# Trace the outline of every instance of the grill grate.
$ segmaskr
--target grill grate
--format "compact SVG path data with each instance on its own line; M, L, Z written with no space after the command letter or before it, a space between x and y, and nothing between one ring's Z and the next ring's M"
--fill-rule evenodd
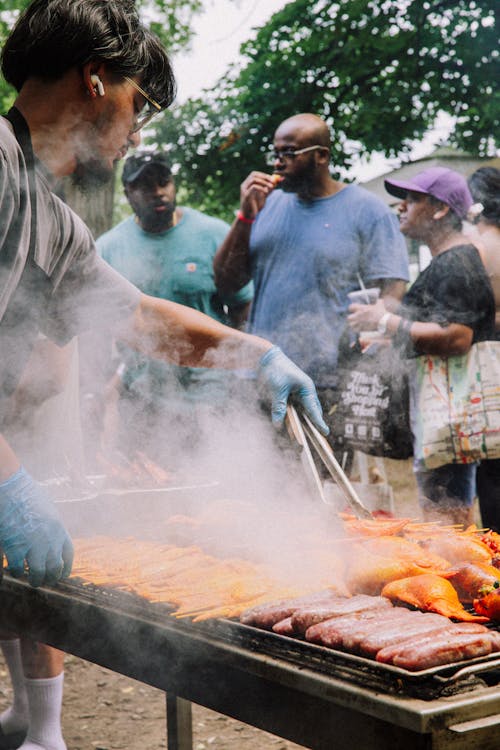
M204 634L228 644L285 661L301 669L305 669L389 694L406 696L426 700L473 691L477 688L500 684L500 655L496 654L476 659L458 662L417 672L412 672L363 657L312 644L298 637L289 637L249 626L236 621L223 619L194 623L187 619L180 620L173 617L174 607L161 603L152 603L137 595L129 592L95 585L73 577L70 581L60 585L68 594L111 609L121 610L145 620L160 624L165 623L165 618L181 630L196 630L197 634Z

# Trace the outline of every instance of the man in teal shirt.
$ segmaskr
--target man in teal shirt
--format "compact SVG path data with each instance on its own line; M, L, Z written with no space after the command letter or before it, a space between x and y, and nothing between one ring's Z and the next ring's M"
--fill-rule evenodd
M132 156L125 162L122 177L125 193L134 214L97 239L97 249L107 262L144 292L194 308L223 323L239 327L244 323L253 294L252 282L231 296L220 294L214 282L213 256L229 230L229 224L191 208L177 206L175 182L166 155L160 152L144 152ZM148 422L163 412L171 421L193 419L200 406L220 405L226 397L233 375L226 371L181 367L138 356L135 352L121 350L122 360L114 380L133 410L137 406Z

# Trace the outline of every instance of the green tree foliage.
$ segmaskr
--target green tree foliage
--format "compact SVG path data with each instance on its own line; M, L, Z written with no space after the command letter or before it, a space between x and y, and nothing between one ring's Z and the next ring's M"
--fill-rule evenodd
M290 2L241 47L242 64L232 66L225 77L200 100L190 101L169 113L160 125L155 139L168 145L180 171L190 201L225 216L238 197L239 183L253 169L266 169L264 157L278 123L292 114L308 110L322 115L330 123L333 135L333 163L337 168L350 166L355 157L378 150L391 157L405 152L431 128L440 109L456 118L450 143L482 156L492 151L499 118L497 29L494 22L499 0L296 0Z
M174 55L179 51L188 47L192 36L192 19L203 10L203 0L136 0L136 4L144 21L162 40L169 52ZM30 0L0 0L0 46L2 46L19 13L29 5ZM6 106L12 102L14 93L2 78L0 82L0 100L4 111Z
M188 47L192 36L192 21L194 16L203 10L203 0L136 0L136 4L145 23L160 37L172 56L179 51ZM111 226L113 222L111 209L114 199L114 181L97 191L84 195L78 193L69 180L66 180L64 186L66 200L84 218L96 237ZM2 46L19 13L29 4L30 0L0 0L0 45ZM15 99L15 91L0 76L0 112L7 112Z

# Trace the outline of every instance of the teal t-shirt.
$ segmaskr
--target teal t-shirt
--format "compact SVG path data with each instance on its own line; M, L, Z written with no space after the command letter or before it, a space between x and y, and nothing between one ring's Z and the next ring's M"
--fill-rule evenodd
M215 286L213 271L213 257L229 230L229 225L220 219L208 216L192 208L183 207L181 219L176 225L165 232L152 234L144 231L132 215L101 236L96 243L100 255L114 268L146 294L180 303L200 311L225 324L229 322L225 307L242 306L251 301L253 296L253 286L251 282L232 296L222 297ZM129 388L135 382L141 390L141 395L150 390L157 395L168 392L173 379L185 389L195 384L199 386L198 391L188 394L192 398L205 397L207 388L214 394L219 393L227 376L227 372L193 368L180 368L155 360L148 360L130 352L126 358L126 369L122 376L123 383Z

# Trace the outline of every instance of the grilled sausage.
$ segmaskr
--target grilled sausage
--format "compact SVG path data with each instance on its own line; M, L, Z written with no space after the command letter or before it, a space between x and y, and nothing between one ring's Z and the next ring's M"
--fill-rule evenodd
M483 625L476 623L458 623L448 622L445 628L439 627L419 636L410 636L401 634L401 639L395 641L390 645L383 648L376 653L376 660L382 663L393 663L394 658L399 655L404 653L409 648L414 648L426 645L435 641L437 637L448 633L452 635L468 634L487 633L488 629Z
M435 637L431 642L410 647L393 658L393 665L412 671L422 670L467 659L477 658L500 650L500 633L488 632L487 633L454 635L449 633Z
M337 602L333 602L324 606L303 606L295 610L292 615L292 625L295 633L304 634L309 627L326 620L351 614L359 613L372 610L382 610L386 611L393 608L392 603L387 599L383 597L376 597L365 595L359 595L346 599L341 599Z

